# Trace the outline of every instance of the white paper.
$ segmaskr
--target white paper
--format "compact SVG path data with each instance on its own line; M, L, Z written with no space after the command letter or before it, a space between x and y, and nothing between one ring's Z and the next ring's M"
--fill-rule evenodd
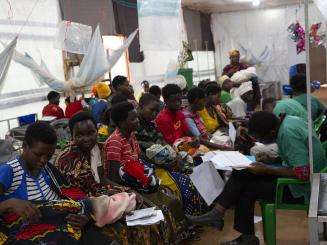
M133 211L134 212L130 215L127 215L126 217L126 221L131 221L139 219L147 218L148 217L155 216L156 214L155 207L150 207L152 208L141 209Z
M208 152L202 156L201 157L203 162L207 162L212 160L211 159L215 156L215 152L214 151L210 151Z
M211 160L213 163L216 169L225 169L226 167L230 167L234 169L237 169L244 168L250 165L253 161L249 159L249 158L237 151L216 151L214 156Z
M146 218L133 220L129 221L125 221L127 222L127 226L136 226L141 225L145 226L146 225L150 225L155 224L163 220L164 220L164 218L163 214L161 210L155 210L155 214L152 216Z
M223 189L225 184L224 182L211 162L205 162L200 165L194 168L193 172L190 176L190 178L196 188L200 194L207 204L209 206L212 204L215 199L219 196Z
M254 216L254 224L258 223L262 221L262 217L260 216Z
M42 121L46 121L50 122L55 120L58 118L54 116L45 116L40 119Z
M236 130L232 122L229 122L229 136L234 146L235 143L236 137L237 132L236 134Z

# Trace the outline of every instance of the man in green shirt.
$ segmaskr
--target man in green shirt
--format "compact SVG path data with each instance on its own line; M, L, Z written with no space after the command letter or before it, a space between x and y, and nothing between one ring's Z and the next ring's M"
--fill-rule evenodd
M301 118L305 121L307 121L307 112L302 106L302 105L295 100L293 99L282 99L284 100L277 101L276 105L273 111L273 112L278 118L281 114L285 114L288 116L295 116Z
M290 116L286 116L279 127L277 141L279 151L279 155L283 161L283 166L288 167L295 167L308 166L309 161L308 148L308 126L306 122L297 117ZM312 136L313 146L313 157L314 167L313 171L318 172L323 169L327 165L326 154L317 135L314 131ZM294 197L304 196L305 200L308 201L309 199L310 188L309 183L308 185L296 186L290 186L290 189Z
M306 82L306 76L303 74L298 74L293 76L290 80L290 84L293 90L293 95L294 95L293 99L300 103L306 111L307 109L307 103ZM315 120L324 113L326 109L324 105L315 97L310 94L311 98L312 119L313 121Z
M221 193L216 200L216 205L211 211L201 216L188 216L189 221L194 224L203 225L210 225L222 230L224 225L223 220L225 211L231 207L235 207L234 224L234 229L242 234L235 240L221 243L227 245L248 244L259 245L259 239L255 236L253 219L256 200L265 200L271 202L275 200L277 177L283 177L296 178L302 180L309 180L310 175L310 171L308 147L308 137L307 122L297 117L289 116L285 116L280 119L270 112L261 111L253 114L249 121L249 132L259 141L266 144L277 141L278 147L280 152L279 154L283 161L282 166L271 165L258 162L252 164L243 170L234 170ZM303 203L308 201L310 192L309 184L302 187L296 186L289 186L284 189L284 200L294 203ZM327 164L325 153L319 140L316 134L313 132L313 172L320 172Z

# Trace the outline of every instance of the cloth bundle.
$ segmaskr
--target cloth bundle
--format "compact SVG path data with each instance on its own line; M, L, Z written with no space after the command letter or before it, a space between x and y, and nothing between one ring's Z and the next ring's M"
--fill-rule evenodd
M119 174L123 182L130 186L137 188L139 191L146 192L150 192L155 189L159 185L158 180L155 175L153 169L147 166L141 162L137 160L128 160L121 168L120 166Z
M164 146L159 144L155 144L146 150L146 155L148 159L153 160L154 163L158 165L165 165L170 164L175 161L176 161L177 154L175 150L169 145L164 145Z
M211 137L210 142L221 145L228 146L232 146L232 142L230 137L225 133L221 132L223 131L218 130L212 135L212 139Z
M110 196L104 195L94 198L90 198L93 206L93 210L95 217L96 222L96 226L101 227L105 226L105 225L114 223L122 217L124 213L129 213L135 209L136 205L136 197L135 193L129 194L125 192L123 192Z
M279 156L278 153L278 145L275 143L269 144L265 144L267 145L257 142L255 144L250 150L251 155L256 156L259 154L264 153L268 155L268 156L272 158L276 158Z
M194 147L191 145L192 139L191 137L183 137L176 140L173 145L176 151L179 152L185 152L189 155L193 157L197 155L206 153L210 150L208 148L203 145L201 145L198 147Z
M187 152L183 151L178 152L169 145L166 145L154 144L146 150L146 157L160 167L171 170L175 170L175 167L178 166L182 172L190 172L192 168L190 167L194 164L193 159ZM157 170L156 168L156 174L157 172L158 168Z
M248 81L252 78L257 76L256 69L255 67L250 67L244 70L241 70L235 73L234 74L231 78L231 80L235 83L241 83L245 81Z

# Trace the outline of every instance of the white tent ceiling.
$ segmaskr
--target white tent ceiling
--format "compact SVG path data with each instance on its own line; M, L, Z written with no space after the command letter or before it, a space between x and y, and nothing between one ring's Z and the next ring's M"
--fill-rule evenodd
M186 6L193 9L200 10L206 12L227 12L244 10L253 9L252 0L182 0L183 6ZM298 4L302 1L300 0L261 0L261 4L260 4L259 8L267 8L280 6L290 4Z

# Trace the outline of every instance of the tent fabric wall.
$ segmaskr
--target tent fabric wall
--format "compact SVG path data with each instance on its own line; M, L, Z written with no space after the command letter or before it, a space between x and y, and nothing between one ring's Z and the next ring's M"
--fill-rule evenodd
M289 39L287 29L290 24L298 20L304 25L304 9L298 5L287 6L271 9L245 11L216 14L212 14L212 30L216 51L216 61L218 75L221 74L223 67L229 63L228 51L235 48L241 50L241 55L246 55L248 59L257 64L257 71L260 78L264 81L279 81L285 84L288 82L288 69L290 65L301 62L305 62L305 52L298 55L296 53L295 43ZM319 22L323 20L321 15L316 6L310 4L310 23ZM320 29L324 34L325 25Z
M200 15L201 27L201 31L203 43L202 46L203 50L206 50L205 43L207 40L208 44L208 50L210 51L214 51L215 49L213 41L213 37L211 29L211 16L210 14L202 13Z
M206 50L205 42L208 42L208 48L209 52L214 50L213 39L211 30L210 26L211 18L209 14L205 14L198 11L192 10L188 8L184 7L183 8L183 14L185 26L187 33L187 39L192 51L198 50L202 51ZM195 40L197 40L197 45L195 45Z
M0 54L0 93L7 75L8 70L10 66L13 54L14 53L17 42L17 38L18 37L14 38Z
M138 23L138 14L136 6L137 5L137 0L130 0L129 2L130 4L135 6L136 7L130 7L123 5L116 1L113 2L113 6L117 33L125 36L129 36L134 30L138 28L139 24ZM137 35L134 40L131 44L129 48L129 58L130 62L134 62L138 63L143 61L144 59L143 54L140 50L140 45L139 36Z
M11 3L12 14L10 19L8 19L8 13L11 13L7 1L0 1L0 40L7 45L18 33L21 30L19 37L18 37L16 49L19 51L23 51L28 53L35 58L39 65L42 58L49 68L51 73L56 77L63 80L64 76L63 71L63 67L62 52L53 48L53 41L56 34L56 28L57 24L60 20L60 14L57 0L45 0L39 1L24 28L20 30L25 23L27 18L35 3L35 1L25 0L20 0L18 1L10 1ZM15 62L12 62L9 68L7 76L2 90L1 95L14 92L20 92L25 95L27 90L32 90L39 89L40 85L36 80L30 70ZM0 44L0 52L4 49ZM47 88L47 86L43 84L42 88Z
M158 15L158 10L156 7L157 2L153 0L141 1L137 3L143 4L148 3L148 6L143 8L139 5L138 9L139 15L140 42L141 48L144 54L144 72L145 77L157 77L165 74L167 70L168 65L171 60L177 61L179 52L182 47L182 40L187 41L185 26L180 1L176 0L172 0L165 2L165 0L160 0L160 6L166 6L165 11L162 15ZM175 6L179 6L179 9Z
M314 0L314 2L324 17L326 21L327 19L327 1L325 0Z
M102 35L116 35L114 12L113 14L113 5L111 0L98 0L94 1L86 0L59 0L61 14L63 20L75 22L87 25L92 26L93 31L95 30L98 24L100 24Z

